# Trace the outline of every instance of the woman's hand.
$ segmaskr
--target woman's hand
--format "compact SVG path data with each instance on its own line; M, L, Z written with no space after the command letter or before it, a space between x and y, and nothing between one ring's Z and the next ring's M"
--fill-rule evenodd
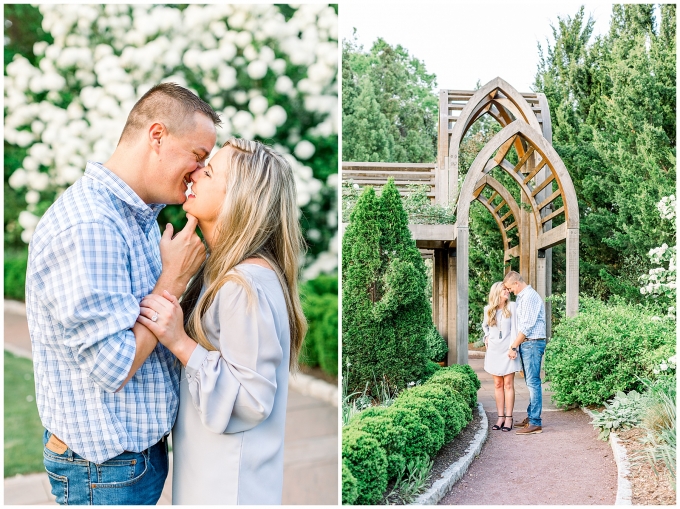
M168 348L185 366L197 344L185 334L183 323L183 312L176 297L165 290L162 296L151 294L144 298L140 304L140 314L137 321L146 327L158 338L159 342Z
M484 339L484 343L486 348L488 348L488 336L485 336Z

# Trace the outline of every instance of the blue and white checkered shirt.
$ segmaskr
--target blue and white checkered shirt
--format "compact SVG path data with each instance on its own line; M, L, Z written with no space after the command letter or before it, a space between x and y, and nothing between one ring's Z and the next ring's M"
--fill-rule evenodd
M136 345L132 328L140 311L139 302L152 291L162 270L159 245L160 232L156 219L163 205L147 205L118 177L99 163L88 162L84 176L62 194L41 218L30 244L26 286L27 316L33 351L37 404L43 425L77 453L94 463L101 463L126 451L140 452L153 445L169 432L174 422L178 406L179 363L160 343L120 392L115 392L127 377L135 355Z
M528 284L517 296L516 300L517 304L517 323L518 331L524 333L527 339L537 339L546 337L545 309L543 301L538 293Z

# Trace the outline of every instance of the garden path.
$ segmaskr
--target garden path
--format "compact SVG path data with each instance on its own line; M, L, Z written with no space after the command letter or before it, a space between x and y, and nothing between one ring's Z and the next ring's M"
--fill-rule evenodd
M613 505L616 499L617 481L617 467L609 444L597 439L597 433L589 422L590 418L579 409L568 411L558 410L550 401L549 393L544 387L543 433L520 437L513 432L489 431L489 436L480 453L463 477L439 503L443 505L524 505L530 504L569 505ZM477 395L486 410L490 424L497 420L492 377L483 370L483 359L471 358L469 362L483 383ZM528 391L523 378L517 377L515 385L517 395L514 413L516 422L525 418L528 401Z
M337 505L338 498L338 407L316 398L305 395L291 387L289 393L284 448L284 487L282 503L288 505L308 504L317 505ZM9 505L55 505L46 473L37 473L4 479L4 504ZM16 355L31 358L31 347L24 309L21 303L5 301L4 322L4 348ZM171 505L172 455L171 468L159 505Z

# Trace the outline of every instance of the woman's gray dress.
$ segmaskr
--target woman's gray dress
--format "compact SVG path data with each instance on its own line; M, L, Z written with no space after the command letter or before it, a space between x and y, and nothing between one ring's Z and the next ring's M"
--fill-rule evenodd
M198 345L182 372L179 410L173 433L173 504L252 504L265 505L281 503L283 470L283 448L288 387L290 332L287 310L282 289L274 271L252 264L240 264L237 269L251 284L256 299L250 307L243 285L228 281L219 291L203 319L206 335L218 351L209 351Z
M513 360L508 357L508 351L510 346L517 336L517 319L516 314L517 310L515 302L509 302L508 307L511 313L511 317L507 318L502 317L502 312L499 310L496 315L496 325L492 327L489 326L487 320L487 313L488 305L484 309L483 329L485 337L488 337L488 343L485 356L484 366L484 370L492 375L501 376L520 371L522 369L519 355Z

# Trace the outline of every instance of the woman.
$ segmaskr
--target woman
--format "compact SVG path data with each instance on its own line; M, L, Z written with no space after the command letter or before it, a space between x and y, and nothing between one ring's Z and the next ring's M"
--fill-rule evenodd
M516 372L521 370L521 361L517 358L513 360L508 357L507 353L512 341L517 337L516 303L509 301L509 292L504 286L502 282L497 282L492 285L489 296L488 304L484 309L483 328L486 347L484 370L493 375L498 418L496 424L492 426L492 430L510 431L513 426L513 411L515 395L514 390L514 376Z
M173 504L280 504L282 495L283 447L289 369L294 369L306 327L297 290L298 268L303 242L298 219L295 184L290 166L282 156L258 142L231 138L212 158L206 167L192 174L184 210L196 217L209 251L209 257L188 288L181 303L166 291L163 296L151 295L142 300L139 321L150 329L183 365L180 386L180 405L173 433L174 463L173 486Z

